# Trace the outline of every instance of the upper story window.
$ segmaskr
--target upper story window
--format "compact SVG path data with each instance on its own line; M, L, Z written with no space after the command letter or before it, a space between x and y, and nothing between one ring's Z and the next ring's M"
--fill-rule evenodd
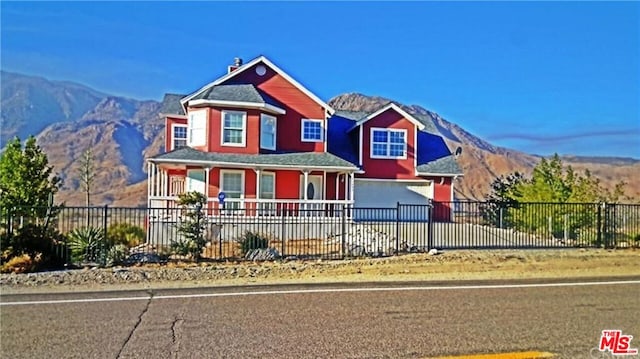
M246 124L247 116L246 112L236 111L222 111L222 139L221 144L225 146L233 146L244 147L246 143Z
M206 145L206 134L207 110L201 110L199 111L193 111L189 113L188 124L188 134L187 141L189 146L201 146Z
M265 149L272 150L276 150L276 127L277 129L276 117L264 114L261 115L260 130L260 148Z
M321 142L324 140L324 136L323 121L314 119L303 119L301 129L301 140L304 142Z
M402 159L406 158L406 130L402 129L395 129L373 128L371 130L371 158L388 159Z
M182 148L187 146L187 125L174 124L172 127L172 141L171 146L172 146L170 150L174 150Z

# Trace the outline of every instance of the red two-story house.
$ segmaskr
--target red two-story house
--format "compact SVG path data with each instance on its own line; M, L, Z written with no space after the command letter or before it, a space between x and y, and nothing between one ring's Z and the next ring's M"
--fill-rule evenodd
M225 209L240 209L247 215L283 213L297 213L301 209L332 215L346 207L395 207L397 202L409 204L427 204L428 200L451 201L453 194L453 179L462 174L453 156L429 118L412 115L392 103L370 114L335 110L265 57L261 56L245 64L237 59L225 75L188 95L165 95L161 114L166 120L165 152L148 160L149 185L148 189L149 207L170 207L179 193L198 190L209 198L208 209L216 213L221 207L219 197L223 193ZM441 210L439 217L448 218L448 209Z

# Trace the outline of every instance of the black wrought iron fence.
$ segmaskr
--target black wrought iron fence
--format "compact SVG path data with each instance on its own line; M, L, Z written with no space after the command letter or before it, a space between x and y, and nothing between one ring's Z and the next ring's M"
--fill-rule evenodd
M362 256L383 256L433 249L526 248L625 247L640 246L640 205L584 203L561 204L553 203L456 202L435 202L424 205L399 204L391 208L369 208L347 207L332 211L300 208L293 213L267 207L251 211L236 207L219 210L203 209L201 238L206 245L195 254L202 259L227 259L324 258L333 259ZM3 250L32 246L34 242L49 244L54 254L67 263L95 263L101 265L120 263L182 259L193 251L181 228L186 220L184 208L127 208L103 206L99 207L63 207L56 210L31 208L1 209L0 233Z

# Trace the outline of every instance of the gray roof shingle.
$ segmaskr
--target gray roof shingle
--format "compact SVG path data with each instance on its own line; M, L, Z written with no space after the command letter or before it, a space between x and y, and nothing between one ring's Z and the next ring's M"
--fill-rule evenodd
M219 85L210 87L210 88L194 97L190 100L196 100L201 99L205 100L220 101L248 102L252 103L269 104L278 107L283 108L282 104L251 84L237 84L235 85Z
M165 115L169 114L180 115L185 115L184 109L179 101L187 95L173 94L165 94L161 104L161 108L160 113Z
M463 173L456 160L454 155L449 155L421 165L417 166L416 168L419 173L459 175L462 175Z
M441 136L441 134L438 130L436 126L430 116L418 114L416 114L415 113L411 115L413 116L418 120L425 126L422 130L422 131L436 135Z
M344 118L349 119L355 121L357 121L367 116L372 113L363 111L352 111L340 110L336 110L334 115Z
M287 167L292 166L297 166L301 168L306 166L315 167L322 167L341 168L353 170L359 169L349 162L329 153L318 153L310 152L267 154L245 154L223 153L209 153L200 151L187 147L155 156L151 160L158 163L184 161L203 162L231 164L254 165L263 165L272 167L283 166Z

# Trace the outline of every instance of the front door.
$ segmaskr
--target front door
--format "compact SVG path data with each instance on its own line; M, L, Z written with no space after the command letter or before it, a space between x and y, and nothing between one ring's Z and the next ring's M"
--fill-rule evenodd
M308 175L308 182L306 188L307 200L323 200L323 177L318 175ZM305 188L304 175L300 175L300 200L305 198L304 194Z
M307 200L323 200L323 177L316 175L309 175L307 185L305 190L304 175L300 175L300 199L302 200L306 197L304 192L306 189ZM300 208L307 211L305 215L309 216L316 215L320 214L319 210L323 208L323 203L303 203Z

